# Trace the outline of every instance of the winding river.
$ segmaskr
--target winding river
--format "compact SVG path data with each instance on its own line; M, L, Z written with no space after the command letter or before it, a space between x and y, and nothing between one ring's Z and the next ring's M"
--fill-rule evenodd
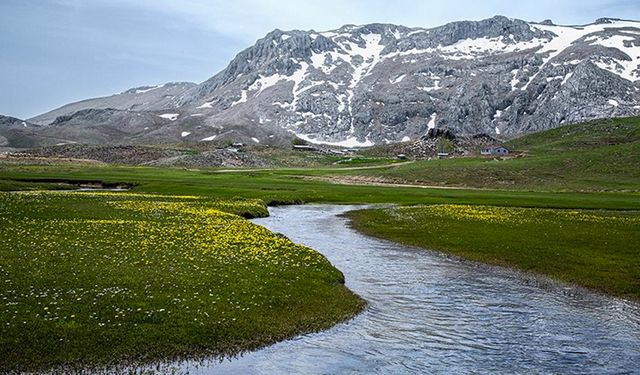
M616 373L640 373L640 306L536 278L506 269L457 260L438 253L415 249L364 236L349 228L347 220L336 215L359 207L316 205L272 208L270 217L255 222L321 252L345 274L347 286L371 303L366 311L351 321L322 332L279 343L236 359L203 367L189 367L190 373L213 374L317 374L372 373L387 374L410 373L563 373Z

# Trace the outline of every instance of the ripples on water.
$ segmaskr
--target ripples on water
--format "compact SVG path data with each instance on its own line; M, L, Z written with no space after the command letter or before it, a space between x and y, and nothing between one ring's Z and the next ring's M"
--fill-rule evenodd
M347 286L370 302L368 309L353 320L323 332L280 343L233 360L202 367L186 366L190 373L215 374L241 374L426 373L640 373L640 309L638 305L550 283L540 283L531 277L504 269L460 261L437 253L419 250L363 236L348 227L346 220L335 215L359 207L337 206L290 206L271 209L271 217L254 221L321 252L345 274Z

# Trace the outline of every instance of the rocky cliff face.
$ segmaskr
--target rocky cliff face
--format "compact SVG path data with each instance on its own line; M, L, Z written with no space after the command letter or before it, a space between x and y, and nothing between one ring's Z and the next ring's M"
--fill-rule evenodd
M419 138L433 128L445 129L460 135L487 134L504 137L597 118L640 115L640 22L605 19L583 26L557 26L550 22L532 23L498 16L478 22L457 22L430 29L381 24L358 26L349 25L333 31L273 31L236 56L227 68L199 85L185 84L173 88L170 94L149 101L146 96L159 88L138 88L106 101L85 103L79 108L114 108L134 112L153 113L151 124L159 117L170 122L172 131L158 131L158 126L145 126L156 135L147 134L142 126L135 137L141 142L173 137L204 141L231 137L266 143L293 135L310 141L352 146L403 141ZM74 104L32 120L40 125L80 107ZM69 120L63 117L57 122L60 127Z

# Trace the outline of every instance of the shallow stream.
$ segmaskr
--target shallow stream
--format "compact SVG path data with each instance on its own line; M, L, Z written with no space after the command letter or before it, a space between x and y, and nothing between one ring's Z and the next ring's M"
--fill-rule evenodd
M434 252L420 250L364 236L349 228L347 220L336 215L359 207L318 205L271 208L271 217L253 221L319 251L345 274L347 286L369 302L368 309L353 320L326 331L283 342L223 363L189 369L191 373L218 374L328 374L361 373L365 374L432 373L555 373L570 374L640 373L640 307L635 304L542 280L518 272L462 261Z

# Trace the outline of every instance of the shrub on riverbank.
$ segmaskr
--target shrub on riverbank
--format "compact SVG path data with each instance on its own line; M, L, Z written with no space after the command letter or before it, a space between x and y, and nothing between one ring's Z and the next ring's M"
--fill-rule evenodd
M438 250L481 262L514 267L524 270L547 275L563 281L574 283L615 295L640 300L640 237L640 211L621 212L588 210L565 210L463 205L433 205L352 212L348 214L356 228L368 234L416 246Z
M363 302L342 285L343 276L321 254L292 242L238 216L264 216L269 214L261 200L214 200L193 196L162 196L149 194L107 193L28 192L30 193L0 193L0 371L33 371L56 367L64 369L126 364L135 365L166 359L206 358L212 356L229 355L268 344L301 333L323 329L352 316L362 308Z

